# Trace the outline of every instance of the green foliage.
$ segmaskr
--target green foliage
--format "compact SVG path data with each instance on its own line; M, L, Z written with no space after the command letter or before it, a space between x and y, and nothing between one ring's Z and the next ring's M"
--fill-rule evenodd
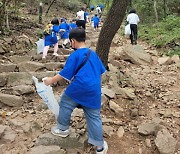
M154 0L133 0L132 3L133 1L132 7L136 9L142 23L153 23L155 21L154 8ZM157 0L157 11L158 15L159 21L164 20L162 19L166 17L166 15L178 14L180 10L179 7L180 5L180 1L178 0L165 0L165 2L164 4L164 0L160 0L160 1Z
M140 39L147 41L149 43L154 46L159 48L166 47L171 48L170 54L174 53L179 54L180 50L179 46L180 36L180 17L172 16L168 16L168 17L161 22L160 22L155 25L150 25L148 24L139 26L139 35Z
M60 0L62 1L61 5L62 5L66 8L72 11L76 11L81 7L81 3L77 0Z
M166 51L166 55L168 56L179 55L180 57L180 47L178 46L176 47L175 48L168 51Z

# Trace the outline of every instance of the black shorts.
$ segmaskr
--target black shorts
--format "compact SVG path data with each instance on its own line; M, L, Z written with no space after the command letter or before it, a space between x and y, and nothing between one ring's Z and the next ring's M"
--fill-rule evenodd
M86 28L86 24L85 20L77 20L76 23L77 27L81 27L85 29Z

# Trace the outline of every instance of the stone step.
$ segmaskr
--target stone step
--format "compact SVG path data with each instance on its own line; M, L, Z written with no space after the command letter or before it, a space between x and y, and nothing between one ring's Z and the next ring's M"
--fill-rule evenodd
M11 63L7 64L0 64L0 73L7 72L27 72L25 71L35 72L43 70L48 71L46 70L50 71L54 71L57 70L57 71L63 68L65 63L66 62L49 62L44 64L39 62L31 61L27 61L25 62L26 61L16 64Z
M69 56L69 54L65 55L61 55L57 56L49 55L46 57L46 62L65 62L66 60ZM35 61L43 63L42 62L42 54L37 54L39 55L34 55L32 59L32 61Z
M33 83L32 77L33 75L37 77L39 79L41 79L45 77L51 77L59 73L57 72L59 71L47 71L45 72L14 72L4 73L0 73L0 87L4 87L5 86L9 87L21 85L32 85Z
M71 132L69 136L65 138L60 137L56 136L53 135L49 133L40 135L38 139L37 137L36 144L37 145L45 145L43 146L56 145L62 147L66 149L82 149L82 150L86 148L87 146L87 137L85 136L81 136L78 134L74 132Z

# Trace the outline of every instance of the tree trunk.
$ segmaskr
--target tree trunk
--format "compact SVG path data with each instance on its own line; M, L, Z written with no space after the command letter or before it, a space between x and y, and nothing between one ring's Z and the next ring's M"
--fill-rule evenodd
M5 32L3 30L5 19L5 14L6 6L5 6L6 4L6 0L3 0L1 5L0 8L0 33L1 33Z
M158 18L157 5L157 0L154 0L154 8L155 20L156 24L158 22Z
M5 9L6 21L6 26L7 30L10 30L9 21L9 17L7 7L5 3Z
M107 69L108 67L108 59L109 51L111 44L112 40L114 37L116 33L120 27L121 24L124 18L127 7L129 3L129 1L127 0L113 0L112 5L109 11L106 19L101 30L98 41L96 50L101 59Z
M52 0L46 12L46 17L52 5L56 0Z
M168 17L167 16L167 1L166 0L162 0L164 1L164 7L163 5L164 13L164 18Z

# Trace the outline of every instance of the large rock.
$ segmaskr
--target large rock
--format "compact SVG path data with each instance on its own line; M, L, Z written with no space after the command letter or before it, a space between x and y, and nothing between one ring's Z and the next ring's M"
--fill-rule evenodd
M112 136L114 134L113 130L114 132L113 127L104 125L103 128L105 134L109 136Z
M8 126L0 125L0 139L4 134L5 130L7 127Z
M169 65L173 63L172 59L169 57L162 57L158 59L159 66L160 65Z
M31 56L25 55L21 56L15 55L8 58L13 62L18 64L19 63L30 61L32 58Z
M135 92L135 89L126 87L126 88L115 87L114 90L116 94L122 96L123 98L132 99L132 100L136 98L136 96L134 92Z
M6 94L0 93L0 103L6 104L6 105L14 107L14 106L18 107L23 105L24 102L22 98L18 96Z
M39 79L41 79L45 77L52 77L57 74L59 73L55 71L48 71L44 72L39 72L31 73Z
M21 95L26 94L34 93L34 91L35 91L33 87L29 85L20 85L12 87L13 93L13 94L17 95Z
M28 62L19 63L19 71L22 72L30 71L31 72L35 72L44 68L45 67L44 64L36 62L30 61Z
M6 85L7 84L8 76L7 74L3 73L1 74L0 75L0 87L2 87Z
M41 135L36 141L36 144L39 145L47 145L45 146L53 145L57 145L64 148L81 148L83 149L85 145L86 140L84 140L82 141L79 135L75 133L71 132L71 133L68 137L64 138L56 136L53 135L49 133Z
M49 71L53 71L62 69L64 67L64 63L56 62L52 62L50 63L46 63L45 66Z
M112 98L116 97L115 96L115 92L110 89L104 87L104 88L101 89L102 93L103 94L104 94L109 97Z
M122 126L120 126L117 132L117 136L120 138L123 137L124 133L124 130Z
M126 45L123 50L125 51L121 53L123 54L120 55L121 59L125 60L130 61L135 64L140 65L144 65L152 63L152 59L150 55L144 51L144 49L139 45L133 45L135 46L130 45Z
M110 109L114 111L116 114L116 115L121 116L123 115L123 108L122 108L117 104L114 102L110 100L109 105Z
M0 73L7 72L14 72L17 66L18 65L12 64L0 64Z
M5 140L13 142L15 139L17 135L15 131L13 130L8 126L7 126L4 132L4 135L2 137L3 140Z
M172 61L177 64L178 63L180 63L180 59L178 55L173 55L171 58Z
M101 96L101 105L107 104L108 103L108 99L103 93Z
M117 60L111 60L110 63L114 66L118 68L119 68L123 65Z
M2 46L0 46L0 54L2 54L6 53L6 52Z
M144 122L138 126L138 132L142 135L153 135L157 134L157 132L163 127L159 124L160 122L160 120L154 121L156 120L153 120L149 122Z
M57 146L53 145L55 146L45 146L39 145L41 146L36 146L32 148L30 152L27 154L65 154L65 151L59 148L61 147Z
M177 142L175 138L169 133L167 129L161 129L163 130L159 131L155 140L155 143L160 153L161 154L174 154Z
M14 86L26 84L27 85L31 85L33 83L32 79L32 75L26 72L16 72L12 73L9 73L8 77L8 81L7 85L10 86Z

